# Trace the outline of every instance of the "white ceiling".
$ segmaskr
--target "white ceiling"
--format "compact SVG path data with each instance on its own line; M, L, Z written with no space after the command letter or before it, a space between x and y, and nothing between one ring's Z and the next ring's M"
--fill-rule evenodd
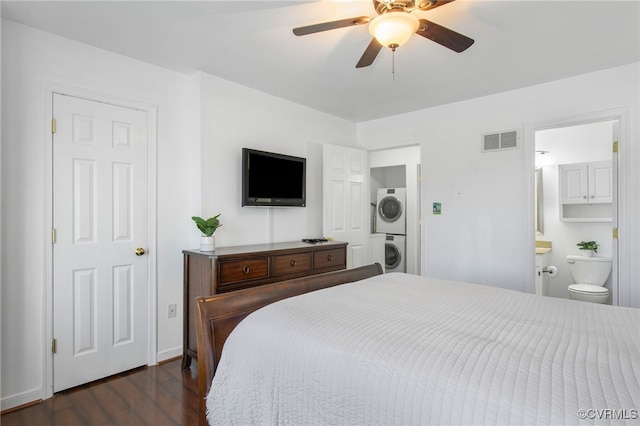
M383 49L372 66L359 69L354 68L371 38L365 25L297 37L290 32L294 27L363 15L375 15L371 1L88 1L6 1L2 3L2 17L56 34L187 74L201 71L356 122L365 121L528 86L633 62L640 61L640 1L459 0L418 15L473 38L476 43L463 53L456 53L417 35L395 52L395 80L392 74L392 55L390 49Z

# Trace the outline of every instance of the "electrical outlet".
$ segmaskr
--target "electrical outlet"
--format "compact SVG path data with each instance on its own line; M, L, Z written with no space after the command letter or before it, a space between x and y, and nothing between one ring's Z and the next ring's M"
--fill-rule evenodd
M177 308L176 304L169 304L168 307L168 318L172 318L176 317L176 310Z

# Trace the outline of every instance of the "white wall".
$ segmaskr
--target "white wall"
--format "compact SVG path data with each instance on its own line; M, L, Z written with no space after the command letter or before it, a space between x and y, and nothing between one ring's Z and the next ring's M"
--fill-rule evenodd
M532 241L533 219L530 224L526 218L531 216L533 175L533 153L524 153L522 134L519 149L482 154L480 150L481 134L489 132L523 128L528 124L625 107L628 113L625 145L621 154L621 192L627 198L621 201L621 219L625 220L625 235L621 237L621 261L620 294L624 304L640 307L640 267L636 261L640 256L640 225L637 220L640 215L640 169L634 166L640 162L638 119L639 115L640 73L638 62L624 66L522 89L358 124L358 144L370 149L387 148L390 140L397 145L406 145L422 140L422 195L424 275L475 282L520 290L533 290L533 248L525 242ZM434 202L442 202L442 216L433 216L429 207Z
M216 246L225 246L301 240L305 237L317 237L322 235L322 144L354 145L356 124L207 74L201 74L202 167L202 212L196 212L208 216L221 213L220 221L224 224L216 233ZM241 207L241 147L245 147L307 158L307 204L306 208L290 207L271 208L257 207Z
M167 319L166 304L175 302L181 307L182 293L182 260L180 251L187 245L191 227L188 210L191 187L188 172L195 160L189 154L187 79L182 75L39 31L4 20L2 26L2 170L2 294L1 365L2 383L1 396L3 409L41 398L43 394L43 361L47 355L43 345L44 331L45 256L50 230L46 223L45 189L50 179L45 175L46 131L47 126L44 81L52 82L137 101L158 107L157 175L157 287L158 319L157 352L160 359L181 354L182 332L180 313L176 319Z
M612 151L613 123L608 121L585 125L564 127L536 132L536 149L548 151L544 156L538 157L542 168L543 190L543 234L535 239L552 241L552 251L548 254L549 264L558 267L558 274L554 277L548 277L548 296L568 298L568 285L573 283L565 257L570 254L579 255L580 251L576 245L579 241L596 241L600 244L597 255L611 257L612 253L612 222L568 222L560 220L559 207L559 180L558 165L596 161L612 160ZM605 286L611 288L611 276Z

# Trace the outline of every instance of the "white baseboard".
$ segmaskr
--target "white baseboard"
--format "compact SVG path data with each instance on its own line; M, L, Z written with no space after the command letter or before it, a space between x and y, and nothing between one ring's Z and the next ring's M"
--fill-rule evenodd
M163 351L157 353L157 362L160 363L169 359L170 359L182 356L182 346L181 346L174 348Z
M9 396L1 399L0 404L0 411L4 411L13 408L23 405L35 402L41 400L43 396L42 389L33 389L35 390L26 391L22 393L14 395Z

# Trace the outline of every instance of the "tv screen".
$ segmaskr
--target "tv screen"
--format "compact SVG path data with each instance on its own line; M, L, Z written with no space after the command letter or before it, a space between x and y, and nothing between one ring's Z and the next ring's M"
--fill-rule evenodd
M242 167L243 171L242 182L242 206L291 206L304 207L306 202L306 158L296 157L246 148L242 149Z

